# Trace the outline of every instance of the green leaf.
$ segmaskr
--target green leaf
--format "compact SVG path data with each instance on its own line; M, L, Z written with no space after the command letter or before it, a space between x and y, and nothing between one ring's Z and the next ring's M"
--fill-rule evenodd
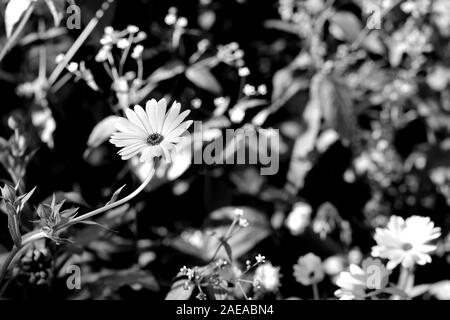
M184 64L181 61L175 60L157 69L151 74L147 80L152 83L156 83L170 79L184 72L186 68Z
M235 209L239 208L243 210L243 217L248 221L249 226L245 228L235 227L237 228L230 239L227 239L227 245L224 245L224 249L219 252L218 257L238 259L255 247L259 243L271 234L270 225L266 217L262 212L250 207L237 207L227 206L214 211L210 215L205 223L206 234L211 234L211 232L224 236L229 228L235 216ZM205 236L204 252L210 260L217 247L223 240L214 236ZM223 254L225 250L225 256Z
M340 137L346 139L350 142L354 142L357 137L357 122L355 113L355 109L352 97L350 93L350 89L341 81L339 81L337 76L332 75L323 78L318 87L318 97L325 121L327 126L336 130Z
M185 74L188 80L189 80L194 84L201 89L208 91L218 96L222 94L222 88L221 86L215 77L210 71L207 67L195 65L191 65L186 71Z
M96 148L109 139L113 133L117 131L115 127L115 123L121 118L117 116L109 116L99 122L93 129L88 139L87 144L89 148Z
M112 204L112 203L116 202L121 192L126 185L123 185L123 186L116 190L112 196L111 199L106 205Z
M385 293L391 294L392 295L396 295L405 298L409 298L408 294L407 294L402 290L396 287L390 287L380 290Z
M353 42L358 38L362 29L362 25L360 21L353 13L345 11L338 11L330 18L330 22L329 31L336 39L344 41Z
M229 261L232 262L233 260L232 253L232 249L229 243L224 239L221 240L221 241L224 248L227 254Z
M10 37L12 33L14 26L18 23L25 12L28 9L32 2L31 0L10 0L7 5L5 11L5 27L7 36Z
M180 278L173 283L168 293L165 298L165 300L188 300L191 298L193 290L194 290L194 285L190 282L187 286L186 284L188 281L186 277L183 277L180 273L179 275Z

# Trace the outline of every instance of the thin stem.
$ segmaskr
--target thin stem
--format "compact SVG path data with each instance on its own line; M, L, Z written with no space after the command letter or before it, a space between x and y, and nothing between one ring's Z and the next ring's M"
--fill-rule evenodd
M242 286L240 282L237 282L237 284L243 295L245 299L245 300L249 300L249 299L246 293L245 292L245 291Z
M19 24L16 28L14 32L8 40L4 47L3 48L0 53L0 62L2 61L4 57L11 48L12 48L20 34L21 34L32 14L34 10L36 3L37 2L32 2L25 13Z
M313 282L312 285L313 292L313 296L314 300L320 300L320 297L318 288L318 284L315 282Z
M403 291L407 294L407 291L409 291L409 288L412 284L410 280L414 281L411 277L413 276L412 271L411 269L402 266L400 272L398 284L398 288ZM399 300L401 296L394 296L393 299L395 300Z
M120 78L119 72L117 70L114 59L111 53L112 52L107 52L107 58L110 65L111 70L113 75L113 79L116 81L118 81Z
M90 35L97 25L100 19L104 16L104 12L109 9L110 5L114 0L106 0L102 5L101 9L96 12L94 17L92 18L76 40L64 56L63 60L59 63L52 73L49 78L49 86L52 86L73 57L78 50L87 39Z
M12 249L8 255L5 261L2 266L1 270L0 271L0 285L2 284L6 275L10 265L17 253L19 252L20 248L15 245L14 245Z
M103 66L107 73L109 77L113 80L115 80L110 67L108 63L105 60L103 63Z
M45 81L46 77L47 67L47 53L45 43L43 43L39 48L39 78L41 81ZM39 37L44 37L42 36L45 32L45 23L42 19L39 22Z
M126 197L120 200L98 209L92 211L77 217L66 223L58 227L56 231L61 230L75 224L86 220L106 211L108 211L125 203L129 201L140 193L149 183L153 177L155 172L154 166L151 171L147 177L141 185L132 193Z
M142 57L140 57L137 59L138 71L138 78L141 82L143 79L143 62Z
M129 44L125 49L122 54L119 65L119 73L122 77L125 63L129 53L131 47L133 43L134 35L134 33L133 33L129 35L128 40Z
M237 223L238 219L236 218L235 218L232 223L224 237L221 238L218 246L215 251L213 256L210 261L214 261L217 255L222 247L224 242L229 240L230 237L234 228Z
M67 73L62 77L53 85L51 89L50 89L52 93L54 93L61 89L65 84L67 84L70 79L72 79L73 75L72 73Z

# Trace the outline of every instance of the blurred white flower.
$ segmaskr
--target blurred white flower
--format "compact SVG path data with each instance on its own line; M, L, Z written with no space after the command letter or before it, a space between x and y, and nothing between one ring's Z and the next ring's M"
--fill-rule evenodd
M363 259L363 254L359 248L354 248L350 250L348 254L348 258L349 264L355 264L359 265Z
M130 33L135 33L139 32L139 28L137 26L133 25L130 25L127 27L127 31Z
M56 128L56 123L53 117L51 110L49 108L45 108L34 112L33 111L31 116L33 125L39 129L41 141L47 144L49 148L53 148L54 146L53 134Z
M344 270L345 266L345 261L344 257L337 255L329 257L323 261L323 268L326 274L331 275L329 276L334 276L338 274Z
M258 254L255 258L257 263L264 263L265 261L265 256L263 256L260 254Z
M130 46L130 41L127 39L123 39L125 38L121 39L117 42L116 46L120 49L125 49Z
M250 70L246 67L241 67L243 68L239 68L238 73L240 77L248 77L246 76L250 75Z
M269 262L258 266L255 272L254 279L253 283L255 287L263 287L267 291L273 292L278 290L278 288L280 285L280 278L279 267L275 267Z
M310 219L311 217L312 209L309 204L303 202L299 202L294 205L293 210L289 214L285 221L285 225L290 231L294 235L298 235L302 234L309 225L311 221Z
M356 265L351 264L348 271L341 272L336 281L336 285L340 287L334 294L342 300L364 299L366 292L366 276L364 272L361 268Z
M108 58L108 54L109 54L111 50L111 46L107 45L105 45L100 49L95 58L95 61L100 63L106 61Z
M440 300L450 300L450 280L445 280L447 281L441 281L432 285L429 291L429 293L430 293Z
M372 249L372 256L390 259L387 265L388 269L393 269L399 264L407 268L413 267L415 263L422 265L431 262L430 253L436 250L436 245L427 244L428 242L437 238L441 235L440 228L434 227L434 223L427 217L413 216L405 220L397 216L392 216L386 228L377 228L374 238L377 243Z
M382 289L388 284L388 277L390 273L382 263L377 259L368 258L362 262L362 268L354 264L351 264L348 271L341 272L336 281L336 285L340 287L334 294L342 300L364 299L366 296L367 290Z
M141 106L136 105L134 109L125 109L127 119L122 118L116 124L116 128L119 132L114 133L111 137L110 142L116 146L122 148L119 153L123 160L127 160L139 154L141 162L150 162L153 158L162 156L166 161L171 162L171 154L177 144L181 141L181 136L189 127L192 123L192 120L182 122L190 112L189 110L185 111L180 114L181 105L175 102L166 114L167 104L165 99L157 101L153 99L147 102L145 111Z
M144 48L142 45L137 45L133 50L132 54L131 55L132 58L136 60L140 58L142 55Z
M299 258L297 263L294 267L294 275L297 281L303 285L308 286L319 282L323 280L324 276L324 271L321 259L317 256L312 253L308 253L308 254Z

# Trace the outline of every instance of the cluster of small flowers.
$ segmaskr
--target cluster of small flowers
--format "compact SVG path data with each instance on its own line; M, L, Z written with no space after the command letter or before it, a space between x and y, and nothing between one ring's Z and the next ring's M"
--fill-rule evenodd
M401 4L401 9L406 13L410 13L413 17L418 18L427 14L430 12L432 1L430 0L407 0Z
M138 27L131 25L125 29L121 31L117 31L110 27L105 28L103 37L100 39L100 43L102 46L95 58L97 62L104 62L110 59L111 51L114 46L121 50L125 51L130 49L133 44L137 44L141 42L147 38L147 34L143 31L139 31ZM131 55L133 59L137 59L141 56L143 49L142 45L137 45L134 49Z
M318 13L323 10L325 4L323 0L307 0L303 1L297 0L279 0L279 6L278 11L282 19L282 20L297 23L305 22L305 18Z
M165 18L164 21L168 26L173 26L177 28L183 28L187 27L188 21L185 17L179 17L177 8L173 7L169 8L168 13Z
M265 84L260 85L256 88L253 86L249 84L246 84L243 89L243 93L248 97L260 95L263 96L267 94L267 88Z
M240 48L238 43L234 42L224 45L219 45L218 47L217 58L222 62L231 66L239 68L243 68L245 64L243 59L244 57L244 51ZM246 73L246 69L244 69L240 72Z
M80 61L79 63L75 62L70 62L66 68L68 72L75 76L75 81L84 80L91 89L95 91L99 91L99 88L97 84L91 71L91 70L87 69L86 66L85 61ZM61 54L56 57L56 63L60 63L63 59L65 55Z

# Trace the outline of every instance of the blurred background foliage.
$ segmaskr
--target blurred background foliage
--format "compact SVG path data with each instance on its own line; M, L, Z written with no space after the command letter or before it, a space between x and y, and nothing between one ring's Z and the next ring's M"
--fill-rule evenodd
M370 253L374 228L385 224L391 214L407 217L414 214L428 216L443 229L444 240L439 240L439 250L431 265L417 270L416 283L428 283L448 279L450 275L447 234L449 229L450 179L450 67L449 63L450 9L446 0L428 1L383 1L380 30L367 29L368 20L376 18L366 8L371 1L207 0L160 1L142 0L115 0L72 60L81 71L81 60L94 76L98 90L93 90L82 77L74 77L58 88L30 90L42 67L42 48L45 48L45 76L49 76L57 66L57 55L67 51L81 31L64 28L64 21L55 28L52 13L39 1L16 43L2 60L0 71L0 126L2 167L0 176L5 183L20 177L25 191L37 186L24 220L24 231L33 227L33 207L50 199L52 194L84 210L107 202L114 191L126 183L125 193L131 192L143 177L135 165L121 161L112 146L91 136L92 131L105 117L120 114L120 95L102 65L96 60L107 25L121 31L133 24L148 35L143 41L144 92L135 103L145 103L146 99L167 97L192 110L190 118L208 123L211 129L237 128L249 124L280 129L280 171L274 176L260 176L258 167L237 165L191 165L177 161L169 174L163 171L157 184L128 204L101 216L98 220L107 230L93 226L75 227L66 232L72 243L58 245L48 242L37 243L20 261L4 293L11 298L139 299L165 298L181 266L205 266L213 256L217 241L209 232L224 233L233 219L230 213L241 207L250 224L230 240L234 260L239 265L261 253L276 266L280 266L281 284L277 297L310 297L310 290L295 281L291 268L300 256L312 251L324 260L330 257L341 257L346 264ZM34 151L23 175L8 161L14 127L25 136L27 152ZM229 43L236 43L245 57L200 68L193 62L215 57ZM82 267L82 290L72 292L66 288L65 265L76 264ZM85 27L103 3L98 0L75 0L81 9L81 26ZM0 262L11 246L6 215L0 215ZM308 204L311 212L307 222L289 215L298 203ZM324 297L331 297L335 288L331 274L321 289ZM188 23L178 28L169 21L171 7L174 20L184 17ZM65 18L68 1L54 1ZM195 298L191 291L174 292L176 298ZM2 47L8 42L2 22L0 43ZM3 17L8 0L1 2ZM267 293L262 297L270 299L276 297ZM251 72L243 77L244 66ZM130 61L124 68L135 68ZM219 256L228 258L224 249Z

